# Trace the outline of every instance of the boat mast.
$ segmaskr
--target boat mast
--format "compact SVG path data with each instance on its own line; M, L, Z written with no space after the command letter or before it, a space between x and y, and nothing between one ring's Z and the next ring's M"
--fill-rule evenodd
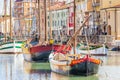
M10 40L12 37L12 12L11 14L12 10L11 8L12 6L12 1L10 0Z
M50 25L49 23L50 31L50 39L52 39L52 23L51 25L52 21L51 10L51 4L50 0L49 1L49 21Z
M46 22L47 24L46 13L47 13L46 10L46 0L44 0L44 6L45 18L44 16L45 20L44 24L45 26L45 41L47 41L47 35L48 37L47 32L47 27Z
M38 26L39 30L38 30L40 38L39 38L41 42L41 33L40 22L41 22L40 19L40 0L38 0Z
M6 0L4 0L4 19L5 25L4 25L5 28L4 28L5 30L5 42L7 41L7 33L6 35L7 31L6 32L7 29L5 29L6 28L8 27L7 26L6 19L7 21L6 16L6 8L7 4L6 6Z
M30 25L29 30L29 34L30 36L32 25L32 20L33 22L32 17L32 0L30 0L29 4L30 3L29 9L30 7L30 11L28 12L30 12L29 25Z
M75 0L74 1L74 8L73 6L74 10L74 34L76 31L76 7ZM76 54L76 49L75 51L76 47L76 38L75 36L74 43L74 54Z

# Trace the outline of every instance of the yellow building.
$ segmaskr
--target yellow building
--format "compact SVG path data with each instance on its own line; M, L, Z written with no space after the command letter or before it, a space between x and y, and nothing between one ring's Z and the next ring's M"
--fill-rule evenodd
M101 0L101 8L106 8L113 7L120 4L120 0Z
M86 17L87 19L87 16L92 15L90 20L86 23L87 27L88 25L90 29L91 29L89 35L96 33L95 31L97 31L97 28L95 28L99 26L99 22L98 24L100 17L99 19L100 11L100 0L77 0L76 7L77 5L76 15L77 15L76 19L80 18L79 19L79 21L78 25L82 25L82 24Z
M106 25L107 23L106 27L106 31L108 35L111 35L115 37L115 39L118 39L116 40L120 39L120 21L119 23L120 19L120 0L110 0L112 1L105 0L101 0L101 23L102 25L105 21Z

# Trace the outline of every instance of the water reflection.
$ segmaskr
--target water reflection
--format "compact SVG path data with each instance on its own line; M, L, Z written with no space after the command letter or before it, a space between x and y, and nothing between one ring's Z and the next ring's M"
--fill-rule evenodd
M49 63L39 63L33 62L23 61L23 65L25 73L29 74L30 76L30 80L49 80L51 71L50 72L50 68Z
M80 76L73 76L71 75L65 76L58 74L55 73L50 71L50 68L49 63L40 63L30 62L24 61L22 54L16 55L0 54L0 78L2 78L2 80L120 80L120 52L110 52L108 56L101 57L97 57L103 60L103 64L99 67L99 71L98 74L91 76L86 77Z
M67 76L62 75L52 72L51 71L51 75L50 80L69 80L69 77Z
M94 75L86 77L82 76L72 76L70 75L66 76L62 75L52 72L51 73L51 79L49 80L99 80L97 75Z

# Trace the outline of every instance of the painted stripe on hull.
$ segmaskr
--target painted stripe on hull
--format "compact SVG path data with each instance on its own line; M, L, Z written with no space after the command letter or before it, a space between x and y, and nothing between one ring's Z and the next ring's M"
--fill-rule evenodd
M43 45L41 46L35 46L30 48L30 53L34 53L33 54L37 52L42 52L44 51L55 50L55 51L58 50L56 51L61 50L62 51L65 47L67 45L45 45L47 46ZM67 48L66 51L68 49L69 50L72 48Z
M6 49L0 50L0 52L22 52L22 49L20 48L10 48Z
M10 46L8 47L0 48L0 50L9 49L10 48L14 48L14 46ZM18 49L22 47L19 46L15 46L15 48L19 48Z
M38 46L30 48L30 52L33 53L46 51L52 50L52 45L48 45L44 46Z

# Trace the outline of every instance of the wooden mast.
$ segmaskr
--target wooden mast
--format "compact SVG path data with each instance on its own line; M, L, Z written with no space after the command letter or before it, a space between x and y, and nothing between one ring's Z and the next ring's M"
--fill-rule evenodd
M39 34L40 38L39 38L41 42L41 30L40 26L41 28L40 24L41 20L40 22L40 0L38 0L38 24L39 32L38 30Z
M32 25L32 20L33 22L32 17L32 13L31 15L32 11L31 8L32 10L32 0L30 0L29 5L29 7L30 11L29 9L30 15L30 16L29 20L30 18L29 23L29 27L30 25L29 30L29 36L31 31Z
M50 31L50 39L52 39L52 23L51 25L52 21L51 10L51 4L50 0L49 1L49 21L50 25L49 23Z
M66 47L67 47L72 44L70 43L74 43L73 42L79 33L81 29L85 26L86 22L88 21L91 16L91 15L87 18L86 19L81 26L72 36L67 43ZM65 49L64 48L64 50L65 50Z
M39 25L43 23L41 23L41 5L39 4L41 4L40 0L38 0L38 22L39 34L39 41L42 41L42 33L41 35L42 29L41 31L42 24L41 26Z
M74 10L74 34L76 31L76 7L75 0L74 1L74 8L73 6ZM76 36L74 39L74 54L76 54Z
M46 13L47 13L46 10L46 0L44 0L44 6L45 18L44 16L45 20L45 24L44 22L45 28L45 41L49 41L47 39L48 34L47 36L47 27L46 22L47 24Z
M11 10L12 5L12 1L10 0L10 40L12 37L12 10L11 12L12 8Z
M5 23L4 28L5 26L4 30L5 28L5 43L7 40L7 33L6 35L7 31L6 30L8 29L6 29L7 27L6 19L7 21L6 16L6 8L7 4L6 6L6 0L4 0L4 19Z

